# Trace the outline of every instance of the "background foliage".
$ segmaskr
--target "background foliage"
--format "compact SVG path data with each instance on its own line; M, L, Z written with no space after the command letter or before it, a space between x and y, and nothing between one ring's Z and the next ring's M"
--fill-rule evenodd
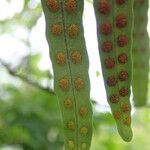
M42 69L39 64L42 58L41 52L37 51L33 51L33 48L31 44L30 34L34 31L36 26L42 15L41 5L39 1L26 0L22 0L23 6L21 10L11 16L7 16L0 19L0 37L8 35L16 38L16 40L22 43L26 46L26 52L24 55L14 59L14 57L6 58L3 56L0 57L0 72L1 76L0 81L0 150L4 150L8 149L13 150L63 150L63 136L61 122L61 118L55 93L52 90L52 82L53 80L52 71L49 66L47 69ZM149 150L150 148L149 140L150 126L150 112L149 107L136 110L134 109L132 114L133 118L133 123L134 137L131 143L124 143L119 136L116 129L115 123L111 115L107 106L102 106L92 100L94 113L94 132L91 150ZM25 32L26 36L22 38L17 30L21 28ZM1 39L0 42L0 52L5 51L2 46ZM13 2L11 0L5 0L8 5Z

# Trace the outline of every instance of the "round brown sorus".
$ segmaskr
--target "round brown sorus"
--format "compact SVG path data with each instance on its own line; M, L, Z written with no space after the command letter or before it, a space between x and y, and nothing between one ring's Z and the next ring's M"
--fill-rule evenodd
M72 108L73 107L73 103L71 99L66 99L64 102L64 107L67 108Z
M113 103L118 103L119 101L119 96L116 94L114 94L110 96L110 102Z
M103 53L104 52L108 52L112 51L113 47L113 45L111 41L105 41L104 43L103 41L102 48Z
M114 68L115 64L115 62L114 58L106 58L104 62L106 67L106 68L110 69Z
M78 34L78 26L75 24L71 24L68 29L68 34L70 38L75 38Z
M84 82L81 78L77 78L75 81L75 88L78 92L79 91L84 87Z
M124 105L123 103L121 107L123 112L129 112L130 110L130 106L129 105L124 103Z
M85 117L87 115L88 111L87 107L83 106L79 109L79 113L81 117Z
M60 88L64 91L68 90L69 88L69 80L65 78L64 78L60 80L59 83Z
M75 11L77 7L77 4L76 0L67 0L65 6L65 10L69 13L71 13Z
M75 149L75 145L74 141L70 140L68 142L68 147L70 150L74 150Z
M119 6L120 5L124 4L126 0L116 0L116 2Z
M125 15L121 14L119 14L116 18L116 26L119 28L124 28L127 24L127 17Z
M85 150L87 148L87 144L86 143L82 143L81 146L81 150Z
M59 24L56 24L52 25L52 34L56 36L59 36L62 32L62 26Z
M79 51L75 51L71 53L71 59L74 64L76 64L80 62L81 62L82 57L80 52Z
M103 23L100 27L100 31L105 35L110 35L108 34L112 33L112 25L109 23Z
M73 130L75 129L75 123L73 121L69 121L67 124L67 128Z
M128 88L124 87L122 87L119 91L120 96L124 97L128 95L129 93L129 92Z
M119 79L120 81L124 81L128 79L129 76L127 71L122 71L124 70L120 71L119 75Z
M86 135L88 132L88 128L87 127L83 127L80 129L80 133L83 135Z
M58 54L57 52L56 59L58 64L62 65L66 64L66 58L64 53L63 52L59 52Z
M115 119L118 120L120 120L121 117L121 113L119 111L115 111L113 114Z
M118 57L118 59L119 63L124 64L128 61L128 58L126 54L125 53L121 53Z
M123 122L126 126L130 126L131 122L131 118L129 117L128 117L124 119Z
M98 5L98 10L100 13L105 15L110 13L111 9L111 6L109 2L107 1L109 0L100 0L99 4Z
M59 4L58 0L47 0L47 5L50 10L50 11L55 12L57 12L59 9Z
M119 35L117 41L118 46L123 47L127 45L128 43L128 39L126 35Z
M110 86L115 86L117 82L117 78L116 80L115 76L109 76L107 79L107 85Z

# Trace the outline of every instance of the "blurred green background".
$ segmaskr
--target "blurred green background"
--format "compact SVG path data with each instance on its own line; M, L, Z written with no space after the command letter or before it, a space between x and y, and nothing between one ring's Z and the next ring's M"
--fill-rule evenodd
M44 33L40 31L39 27L44 27L39 25L42 20L44 23L41 5L39 0L1 0L0 3L0 150L63 150L63 135L61 121L61 117L58 104L55 93L53 91L53 78L52 71L48 54L48 47L41 47L40 43L46 42ZM92 100L94 115L94 131L91 150L150 150L150 106L137 110L133 109L132 115L133 119L132 123L134 135L133 140L129 143L125 143L118 134L116 128L115 123L109 111L108 105L103 105L93 99ZM36 36L38 34L44 41L35 42ZM99 76L99 72L95 72L95 76ZM47 49L43 54L44 48ZM36 28L39 24L38 31Z

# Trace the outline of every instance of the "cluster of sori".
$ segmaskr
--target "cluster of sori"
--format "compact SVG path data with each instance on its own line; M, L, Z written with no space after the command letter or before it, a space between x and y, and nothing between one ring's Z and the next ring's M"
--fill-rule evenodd
M142 106L146 104L147 100L148 83L149 61L149 39L147 31L148 13L148 0L136 0L133 7L133 0L94 0L94 5L97 27L97 33L100 58L107 97L112 113L117 125L118 131L123 140L128 142L132 140L131 117L131 106L130 102L131 84L133 89L134 101L135 106ZM83 25L82 20L84 4L84 0L41 0L46 22L46 36L50 51L50 57L52 62L54 73L54 86L56 94L58 98L63 121L65 145L65 150L90 150L92 132L92 107L90 101L90 84L88 72L89 66L89 62L85 44ZM133 83L132 80L132 69L133 71ZM133 13L133 9L134 7L134 16ZM133 27L133 22L134 24L134 30Z
M108 102L111 108L112 112L117 124L118 131L121 136L125 141L129 141L132 139L131 120L131 112L130 95L130 91L132 72L131 52L132 48L132 41L133 19L133 0L94 0L94 6L97 25L97 32L99 48L100 57L105 85L107 96Z
M50 51L50 56L52 63L54 74L54 88L58 99L63 121L63 125L65 144L65 150L88 150L91 144L92 130L92 107L90 101L90 84L88 72L89 62L85 44L84 34L82 22L82 19L84 3L82 0L41 0L46 22L46 36L48 43Z
M149 0L136 0L134 4L134 24L133 43L133 85L133 94L134 98L133 99L135 107L139 107L146 106L148 98L147 96L148 94L148 83L149 65L149 38L147 30L148 16L148 12Z

